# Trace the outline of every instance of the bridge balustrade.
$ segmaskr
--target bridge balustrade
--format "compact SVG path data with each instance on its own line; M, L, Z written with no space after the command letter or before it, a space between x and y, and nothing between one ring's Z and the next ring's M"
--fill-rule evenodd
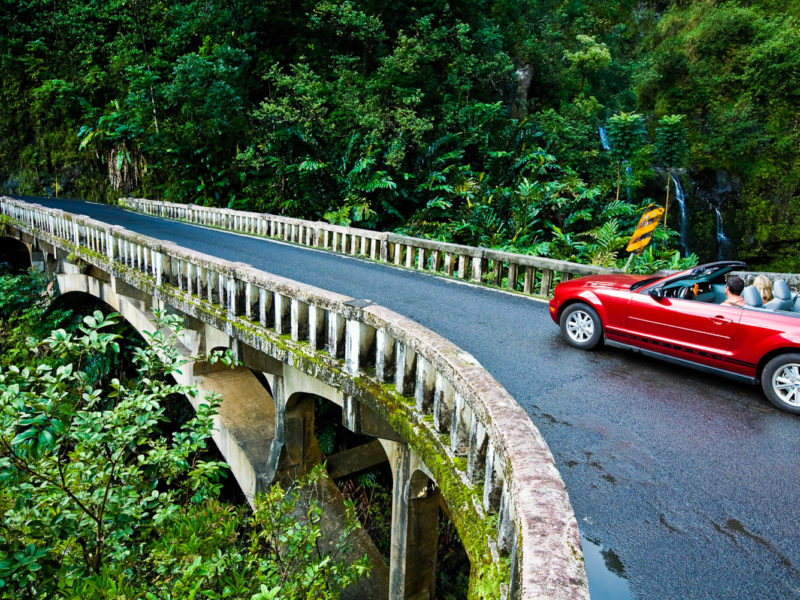
M612 269L478 247L474 247L390 233L347 227L268 214L132 198L122 198L119 204L138 212L226 230L270 238L373 260L377 260L408 268L537 296L550 297L555 284L577 276L613 272Z
M350 383L341 384L352 390L359 384L393 398L393 405L373 406L417 451L438 482L475 569L490 561L503 576L498 589L480 597L539 598L588 598L588 592L580 554L577 527L562 480L544 440L515 400L467 353L413 321L367 301L357 301L260 271L246 264L228 262L85 217L0 196L1 212L13 220L14 227L88 264L120 278L144 292L167 301L198 303L219 318L230 335L251 342L257 336L275 357L313 374L321 357L333 360ZM414 256L422 263L425 250L433 247L451 268L457 255L461 272L468 257L441 244L399 243L396 237L288 219L149 202L139 206L166 216L210 224L295 241L375 255L394 245L394 256Z

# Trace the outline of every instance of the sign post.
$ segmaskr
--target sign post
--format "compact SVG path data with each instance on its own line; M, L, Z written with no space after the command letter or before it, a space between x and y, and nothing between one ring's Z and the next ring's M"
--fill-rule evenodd
M665 211L663 207L654 207L648 209L642 216L636 228L626 249L626 251L631 253L625 268L626 272L634 253L640 254L649 243L651 241L652 235Z

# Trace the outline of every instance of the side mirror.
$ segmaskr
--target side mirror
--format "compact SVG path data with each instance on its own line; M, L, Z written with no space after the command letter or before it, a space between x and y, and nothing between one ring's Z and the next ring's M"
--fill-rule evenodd
M652 298L657 300L662 298L664 297L664 293L662 288L654 288L648 291L649 294Z

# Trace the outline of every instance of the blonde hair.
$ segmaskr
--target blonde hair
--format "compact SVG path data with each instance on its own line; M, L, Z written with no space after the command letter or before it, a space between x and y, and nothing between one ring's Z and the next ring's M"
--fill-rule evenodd
M759 274L755 277L753 284L758 290L764 303L765 303L773 299L772 288L772 283L770 279L764 275Z

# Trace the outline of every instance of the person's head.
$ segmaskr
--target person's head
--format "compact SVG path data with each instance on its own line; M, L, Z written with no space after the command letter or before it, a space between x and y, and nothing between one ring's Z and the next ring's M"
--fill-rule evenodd
M754 279L753 284L758 290L764 303L765 303L773 299L772 288L772 283L770 279L763 274L759 274Z
M727 283L727 287L730 292L735 295L740 296L745 286L743 279L740 276L733 275L728 278Z

